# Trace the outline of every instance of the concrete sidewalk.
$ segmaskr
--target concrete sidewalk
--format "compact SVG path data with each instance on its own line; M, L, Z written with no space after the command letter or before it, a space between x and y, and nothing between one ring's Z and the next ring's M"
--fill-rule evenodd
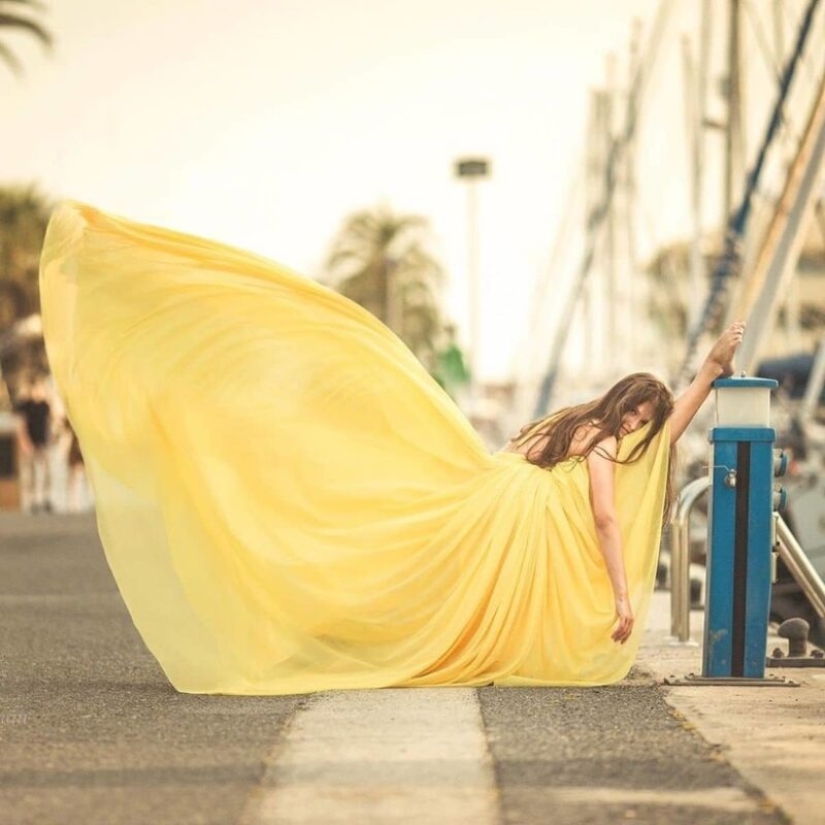
M767 673L799 683L799 687L663 686L666 700L708 742L720 746L722 755L751 783L788 815L796 825L825 825L825 672L824 668L772 668ZM701 674L703 612L691 612L691 644L674 644L670 638L670 594L657 591L654 596L638 664L649 672L661 683L664 678ZM772 636L768 642L769 654L776 646L787 650L785 641Z

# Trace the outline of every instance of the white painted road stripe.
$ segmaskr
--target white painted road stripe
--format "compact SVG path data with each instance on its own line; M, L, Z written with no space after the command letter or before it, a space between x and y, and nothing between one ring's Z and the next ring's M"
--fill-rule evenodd
M541 789L530 788L531 798L535 801L537 793L545 798L548 804L581 805L661 806L694 807L723 812L756 813L759 809L756 800L746 794L742 789L730 787L713 787L682 791L670 789L662 790L614 788L600 787L569 787L560 786Z
M353 825L395 825L399 823L437 822L442 825L494 825L499 821L498 798L493 770L475 690L459 688L330 692L313 697L309 706L298 712L268 761L267 770L258 793L251 798L241 820L241 825Z

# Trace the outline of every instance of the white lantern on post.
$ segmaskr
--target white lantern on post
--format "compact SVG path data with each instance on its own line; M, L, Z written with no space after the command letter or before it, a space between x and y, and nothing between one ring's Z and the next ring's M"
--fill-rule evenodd
M744 377L730 377L716 380L713 385L716 396L716 427L770 427L770 403L771 391L778 386L778 381L771 379Z

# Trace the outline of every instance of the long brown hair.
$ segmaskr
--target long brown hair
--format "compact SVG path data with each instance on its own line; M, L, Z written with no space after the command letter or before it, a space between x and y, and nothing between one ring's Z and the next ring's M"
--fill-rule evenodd
M570 447L577 430L584 425L595 426L595 432L584 446L580 459L586 458L599 442L611 436L619 438L623 417L645 402L651 402L652 416L644 435L624 460L612 459L621 464L634 463L642 457L673 411L674 401L672 393L659 379L648 373L634 373L618 381L601 397L593 401L569 407L526 425L511 442L515 447L527 446L525 453L528 462L543 468L551 468L568 457ZM663 520L667 520L674 497L672 476L675 451L671 446ZM531 448L540 443L544 444L539 451L531 452Z

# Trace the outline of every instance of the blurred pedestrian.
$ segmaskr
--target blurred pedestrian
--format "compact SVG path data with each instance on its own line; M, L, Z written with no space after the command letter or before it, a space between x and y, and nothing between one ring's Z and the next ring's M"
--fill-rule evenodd
M37 374L28 387L24 389L14 410L18 420L17 437L20 459L21 484L24 504L33 515L42 512L52 512L51 487L50 447L52 442L52 413L43 376Z

